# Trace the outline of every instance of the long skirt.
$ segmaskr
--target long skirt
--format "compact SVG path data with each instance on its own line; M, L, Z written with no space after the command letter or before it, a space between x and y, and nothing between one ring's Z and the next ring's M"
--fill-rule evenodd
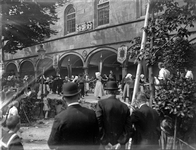
M96 98L100 98L105 95L102 83L100 82L102 81L97 80L96 83L94 91L94 95Z
M130 103L131 101L133 92L133 88L130 88L128 84L125 84L123 91L123 98L125 102L126 98L130 99L129 100Z

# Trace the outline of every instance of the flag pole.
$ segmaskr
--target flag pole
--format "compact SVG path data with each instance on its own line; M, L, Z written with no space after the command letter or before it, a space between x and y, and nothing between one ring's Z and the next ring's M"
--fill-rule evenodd
M139 85L140 76L142 67L142 60L139 60L138 63L137 69L135 82L134 85L134 89L132 97L132 105L134 102L135 98L138 91ZM147 27L148 23L149 14L150 6L150 0L148 0L147 5L146 13L145 18L144 25L144 29ZM142 37L141 47L140 52L141 54L141 50L144 50L145 49L146 39L146 34L145 30L143 30Z

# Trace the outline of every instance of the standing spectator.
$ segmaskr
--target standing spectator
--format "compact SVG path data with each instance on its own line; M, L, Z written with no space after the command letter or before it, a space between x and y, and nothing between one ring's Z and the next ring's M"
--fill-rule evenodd
M174 142L174 125L173 120L169 117L165 117L161 122L161 148L165 150L165 149L168 150L172 150Z
M116 96L118 92L118 87L116 82L114 81L108 81L105 90L109 91L108 92L108 98L103 99L99 101L98 102L96 110L96 114L98 121L100 129L101 137L101 144L104 145L110 144L114 146L115 145L121 145L121 148L125 148L124 146L129 139L129 135L131 127L128 123L128 121L130 118L130 113L129 109L127 105L116 98Z
M128 103L132 102L131 101L133 90L134 86L134 82L132 78L132 74L128 73L126 76L124 81L125 83L123 90L123 97L124 101L126 101ZM129 100L126 100L127 99Z
M80 91L77 85L78 84L76 84L72 82L68 82L63 85L63 98L66 102L68 105L67 109L63 111L55 117L55 118L51 132L48 142L49 147L52 149L64 150L77 149L87 149L92 150L96 148L97 147L96 143L98 135L98 124L95 113L94 111L87 108L81 106L78 102Z
M42 93L43 95L48 94L49 91L48 91L49 89L47 87L45 80L42 79L40 79L40 84L39 84L39 91L37 95L37 99L41 99ZM42 91L42 86L43 86L43 91ZM43 80L43 84L42 84L42 80ZM43 92L43 93L42 92Z
M90 88L89 85L90 80L88 75L85 75L85 95L88 96L88 92Z
M160 84L162 84L167 83L165 81L170 77L170 73L169 70L167 70L162 62L159 62L158 64L159 70L160 68L158 78L160 80Z
M47 96L45 95L43 99L43 104L44 104L43 108L44 116L45 119L48 119L48 115L50 108Z
M185 72L186 72L185 78L188 79L193 80L193 75L192 71L187 69L188 68L185 68Z
M62 93L63 79L59 76L61 75L58 75L57 80L57 91L60 96Z
M70 79L71 83L75 78L75 76L73 74Z
M17 101L12 101L14 102L10 103L8 113L8 117L6 118L9 118L11 116L16 116L17 115L18 116L19 115L18 110L19 106L19 102Z
M5 108L3 109L7 109L5 115L3 116L3 120L2 124L1 124L4 130L7 131L6 124L7 119L8 119L13 116L19 116L18 110L19 106L19 102L18 101L14 101L10 103L7 108Z
M112 70L111 69L108 77L108 81L116 81L116 78L115 73L114 75Z
M140 90L141 92L145 92L145 85L148 83L145 81L145 77L144 74L141 74L140 77Z
M132 137L132 141L133 149L144 150L157 150L159 145L158 140L159 142L160 134L160 120L158 112L147 105L147 99L145 94L143 93L139 93L139 94L136 101L138 105L138 109L133 111L131 117L130 122L133 126L134 124L134 133Z
M97 72L95 73L96 77L96 86L95 84L94 94L95 98L99 100L101 97L105 95L103 87L101 73L99 72Z
M9 130L9 131L5 133L5 134L0 141L0 145L2 145L2 149L5 150L23 150L23 146L21 140L21 138L16 134L17 132L20 128L20 117L17 115L13 115L15 116L10 116L6 121L6 126Z
M84 79L83 74L80 74L78 80L77 81L79 88L81 92L81 97L79 97L83 99L85 94L84 88L84 84L85 80Z
M39 80L36 80L33 88L35 92L36 96L38 94L39 90Z
M57 82L58 76L55 76L53 81L52 84L52 90L53 94L56 94L57 90Z
M69 80L68 76L65 76L64 83L70 82L70 78Z

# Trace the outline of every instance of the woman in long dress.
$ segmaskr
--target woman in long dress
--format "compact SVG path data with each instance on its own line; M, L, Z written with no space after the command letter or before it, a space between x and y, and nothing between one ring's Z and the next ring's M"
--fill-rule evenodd
M133 94L134 82L132 78L132 75L129 73L128 73L125 78L125 82L124 80L125 83L123 91L123 97L124 101L128 102L129 104L131 102L132 94Z
M95 73L96 77L96 86L95 84L94 94L95 98L99 100L101 97L105 95L103 86L102 82L102 78L100 72L97 72Z

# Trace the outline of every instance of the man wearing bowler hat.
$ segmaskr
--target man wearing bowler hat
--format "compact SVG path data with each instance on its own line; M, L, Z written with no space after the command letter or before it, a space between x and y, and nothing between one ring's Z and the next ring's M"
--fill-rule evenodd
M96 110L96 115L98 120L101 136L101 137L100 141L102 145L106 145L106 147L110 146L117 146L117 147L121 145L121 149L124 149L125 147L124 145L128 142L130 135L129 136L131 127L128 123L129 123L130 115L130 111L127 105L116 98L117 93L118 91L118 87L116 82L114 81L108 81L105 88L108 92L108 97L99 101L98 102Z
M55 118L51 132L48 142L49 147L52 149L64 150L69 149L96 149L97 139L99 130L98 128L98 124L95 113L94 111L81 106L78 102L78 100L80 96L80 91L76 83L70 82L63 84L63 98L66 102L68 106L66 110L63 111L55 117Z

